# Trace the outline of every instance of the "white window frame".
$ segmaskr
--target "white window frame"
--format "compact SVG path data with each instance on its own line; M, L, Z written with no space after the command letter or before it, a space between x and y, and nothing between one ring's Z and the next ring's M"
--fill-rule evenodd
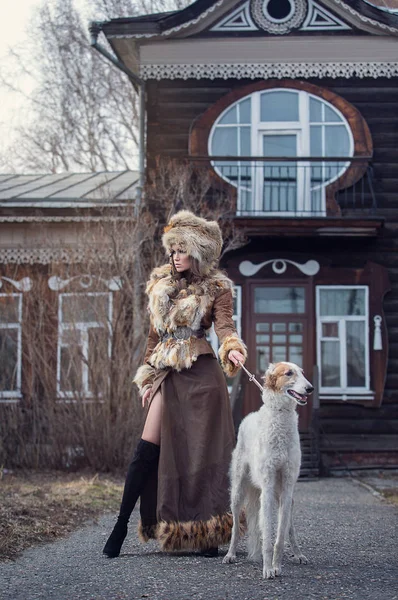
M317 362L319 370L319 376L320 394L329 399L341 399L346 400L349 396L354 395L368 396L370 400L374 397L370 387L370 358L369 335L369 287L365 285L318 285L316 289L317 340ZM365 386L361 387L347 387L347 380L346 338L346 325L347 321L360 321L364 323L365 327ZM365 294L365 315L358 316L354 315L340 316L320 316L320 292L323 290L355 290L353 289L364 290ZM321 342L335 340L340 342L341 357L340 360L340 387L321 386L322 376ZM338 330L338 338L322 337L322 323L338 322Z
M218 128L225 127L233 127L237 128L238 157L240 150L240 127L251 127L251 153L253 157L262 156L262 135L266 133L296 133L298 142L297 148L298 156L310 156L310 125L325 127L345 125L349 138L349 157L354 155L354 137L350 126L344 115L328 101L307 91L290 88L276 88L256 91L232 103L219 115L210 132L208 143L208 156L212 156L213 137ZM241 205L239 190L248 190L244 186L237 186L238 196L237 215L241 216L254 212L257 216L261 215L270 216L310 216L311 198L311 162L298 160L296 164L302 174L300 184L302 188L301 193L298 186L297 210L293 212L267 212L259 211L262 197L258 197L260 186L258 182L262 169L257 165L252 167L252 183L251 188L252 200L252 209L248 213ZM287 92L297 94L299 110L299 121L269 122L261 121L261 96L272 92ZM217 124L233 106L237 105L237 115L239 115L239 103L249 98L251 99L251 123L223 124ZM332 121L324 122L310 121L310 97L321 102L323 115L326 105L341 117L342 121ZM321 189L321 210L315 213L320 216L326 216L326 203L325 188L340 177L348 167L350 163L348 162L341 167L338 173L324 184L318 185ZM227 177L222 175L222 170L213 162L213 167L220 177L230 183ZM322 151L326 163L325 148L325 135L322 133ZM237 160L234 164L239 168L243 163ZM322 173L326 169L323 162L322 167ZM231 154L231 158L237 157Z
M94 394L89 389L88 385L89 381L88 358L88 330L92 328L104 328L108 327L109 336L108 341L108 356L111 357L112 337L113 292L87 292L85 293L78 292L74 293L59 293L58 306L58 332L57 355L57 398L71 401L75 401L77 396L87 399L93 398ZM70 297L73 296L83 296L87 297L94 296L108 296L108 321L107 325L95 321L91 322L85 322L63 323L62 318L62 302L64 297ZM83 356L82 361L82 390L67 391L61 390L61 349L64 345L62 341L64 331L79 331Z
M17 340L17 363L16 390L4 390L0 391L0 403L15 403L22 398L21 386L22 378L22 293L12 293L8 294L4 293L0 293L0 297L9 297L18 298L19 302L18 309L18 323L0 323L0 329L17 329L18 333Z

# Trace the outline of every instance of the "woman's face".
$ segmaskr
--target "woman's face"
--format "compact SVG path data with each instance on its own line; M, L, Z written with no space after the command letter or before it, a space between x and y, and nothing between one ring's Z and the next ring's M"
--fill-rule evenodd
M191 265L191 260L188 254L182 251L178 245L173 245L171 249L171 257L174 263L176 271L180 273L190 269Z

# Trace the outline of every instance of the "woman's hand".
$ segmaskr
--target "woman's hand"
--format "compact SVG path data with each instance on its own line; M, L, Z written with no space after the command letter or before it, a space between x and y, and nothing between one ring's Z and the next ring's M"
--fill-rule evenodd
M245 358L240 352L235 350L231 350L228 354L228 359L236 366L238 366L240 361L243 364L245 360Z
M152 391L152 387L146 390L142 397L142 407L145 408L145 405L148 400L150 396Z

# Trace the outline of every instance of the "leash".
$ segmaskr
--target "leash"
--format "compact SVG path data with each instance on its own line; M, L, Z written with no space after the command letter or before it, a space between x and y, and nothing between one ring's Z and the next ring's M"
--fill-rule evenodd
M250 373L250 371L239 361L238 361L241 367L249 377L249 381L253 382L260 390L262 394L263 391L263 387L257 380L254 374Z

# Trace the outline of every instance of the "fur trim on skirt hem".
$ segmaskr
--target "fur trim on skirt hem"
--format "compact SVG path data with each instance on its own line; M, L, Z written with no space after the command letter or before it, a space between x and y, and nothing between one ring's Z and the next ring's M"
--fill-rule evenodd
M146 542L150 539L156 539L160 545L160 549L165 552L191 550L203 550L213 547L228 544L231 538L233 520L231 512L225 514L213 517L206 521L169 522L161 521L155 526L142 526L141 521L139 524L139 536L142 541ZM245 531L245 520L242 514L240 521L240 535L243 535Z

